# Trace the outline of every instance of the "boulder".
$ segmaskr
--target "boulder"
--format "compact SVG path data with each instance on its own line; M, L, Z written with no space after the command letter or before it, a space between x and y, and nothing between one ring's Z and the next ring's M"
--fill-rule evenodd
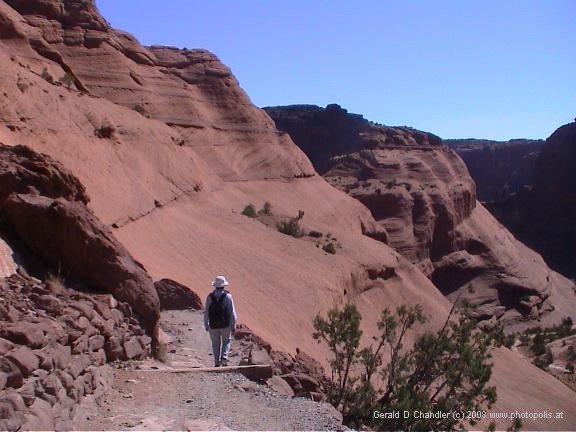
M4 338L9 340L14 343L22 345L26 345L33 348L39 348L44 344L45 340L44 333L36 326L29 323L22 322L9 325L0 330L0 333Z
M277 393L283 396L291 397L294 396L294 392L292 388L284 378L278 376L274 376L269 379L266 382L269 387Z
M38 297L35 303L40 308L45 310L50 313L57 315L61 314L63 310L63 304L61 300L54 296L49 294L45 294Z
M321 390L319 381L312 377L308 375L304 374L295 375L305 392L321 393Z
M47 371L52 371L54 368L54 360L52 356L51 356L49 352L41 350L33 350L34 353L39 360L39 367Z
M21 387L23 383L23 378L19 368L13 363L5 357L0 357L0 372L6 373L6 384L8 387L17 388Z
M203 307L201 299L196 293L186 286L170 279L162 279L153 283L155 287L160 301L160 306L162 310L175 310L188 309L201 310Z
M61 197L73 201L77 201L87 204L89 199L84 187L78 179L58 162L48 155L38 153L23 145L10 146L0 145L0 203L4 202L11 193L26 193L32 190L47 197L57 198Z
M68 366L67 371L73 378L77 378L90 364L90 357L86 354L82 354L78 355L74 355L71 360Z
M291 387L295 394L299 394L303 392L303 388L298 378L294 373L289 373L291 374L287 374L280 376L285 382L287 382L290 387Z
M105 340L104 336L100 335L93 335L95 336L91 336L88 340L88 347L90 351L95 351L100 349L104 347L105 341Z
M62 269L70 278L82 281L95 288L113 293L116 297L129 303L141 318L148 333L155 338L159 316L159 300L151 279L142 267L134 261L128 252L113 236L109 229L103 225L83 202L28 194L13 194L4 201L3 210L7 221L31 250L48 262Z
M122 358L124 353L122 344L120 338L116 336L111 336L107 341L105 345L105 350L107 358L111 361L117 360Z
M14 348L14 344L6 339L0 338L0 355L4 355L8 352L12 350Z
M70 345L62 345L55 343L43 348L42 351L48 356L52 358L54 365L55 369L65 369L68 365L70 361L72 352Z
M39 367L39 361L38 357L34 353L34 352L25 346L22 346L6 354L6 358L18 367L24 377L28 376Z
M34 402L30 407L30 413L25 415L25 422L23 428L25 430L54 430L54 421L52 408L49 402L39 398L36 398Z
M131 339L125 342L123 346L124 348L124 354L126 359L136 359L142 357L145 352L145 350L142 346L140 342L137 337L132 337Z

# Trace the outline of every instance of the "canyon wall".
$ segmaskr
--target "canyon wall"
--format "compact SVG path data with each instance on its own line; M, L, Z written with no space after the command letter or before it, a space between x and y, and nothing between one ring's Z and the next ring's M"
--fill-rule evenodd
M385 142L394 157L388 162L386 150L345 155L338 169L348 174L322 177L286 132L279 131L267 114L253 105L228 68L206 50L183 50L167 47L143 47L130 34L111 28L89 0L13 0L0 2L0 93L7 102L0 105L0 142L10 146L23 144L60 162L82 183L90 200L86 206L154 280L170 279L190 287L204 298L216 273L228 276L240 320L277 350L295 353L297 348L327 365L328 351L312 339L312 317L347 302L355 302L363 316L364 342L370 343L383 307L421 304L429 320L424 330L439 328L452 305L427 276L454 265L468 275L479 268L484 278L473 279L477 295L486 295L486 317L505 311L507 320L530 319L531 314L554 322L568 310L574 312L573 298L560 299L572 286L553 272L548 285L538 278L548 271L536 254L520 250L513 238L476 203L473 184L459 158L443 147L438 137L406 128L381 132L367 131L367 139L377 151ZM495 353L495 376L503 403L541 411L576 402L556 381L543 375L518 355ZM386 180L381 193L402 206L389 221L338 187L355 186L349 166L380 170L380 159L398 174L381 180L368 178L349 190L376 187L377 181ZM535 304L518 313L518 301L504 307L494 299L512 285L512 292L530 292ZM276 224L299 215L303 231L321 236L295 238L278 232ZM524 381L507 379L506 366L540 377L537 396ZM248 218L240 213L249 202L260 208L267 200L272 206L271 218ZM411 221L415 202L423 207L414 225ZM525 270L525 256L532 258L535 276ZM401 227L400 218L419 228L411 231ZM548 423L535 421L526 424L543 430ZM576 421L571 413L560 426ZM332 242L335 255L322 248ZM557 309L544 315L549 303ZM504 246L491 249L495 241ZM9 273L11 264L1 265ZM503 282L505 290L493 285Z
M559 128L546 140L535 166L533 184L502 201L491 204L490 209L501 222L507 226L521 240L541 253L552 268L572 278L576 275L576 123L570 123Z
M572 313L563 306L565 299L574 302L574 287L572 283L548 268L540 256L519 242L477 201L475 184L461 158L432 134L405 127L386 127L372 123L335 105L330 105L325 109L309 106L271 107L265 109L276 122L278 128L289 133L297 144L308 154L331 184L365 204L386 233L385 241L419 267L443 293L453 300L460 297L469 299L478 306L477 313L482 320L496 318L513 323L528 317L539 318Z
M536 162L544 144L544 140L535 140L517 139L504 142L487 140L465 139L460 140L450 139L443 142L452 149L463 159L476 185L478 199L484 203L499 202L506 199L524 187L532 184Z

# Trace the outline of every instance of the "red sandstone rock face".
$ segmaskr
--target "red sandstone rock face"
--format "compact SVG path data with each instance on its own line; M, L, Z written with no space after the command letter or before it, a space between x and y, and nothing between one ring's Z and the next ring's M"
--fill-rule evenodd
M49 156L39 154L27 147L18 145L11 147L0 145L0 202L4 202L11 193L36 193L53 198L61 197L73 201L77 201L87 204L89 200L84 187L74 176L59 163Z
M318 107L294 106L266 108L281 130L288 132L299 146L307 152L329 182L364 203L387 233L388 243L420 267L443 293L453 300L462 295L478 305L477 315L482 319L501 318L510 323L524 317L536 318L545 315L557 308L553 316L571 313L563 305L566 295L573 304L571 296L573 285L559 275L550 271L540 257L518 242L496 222L476 200L475 185L462 161L454 152L443 145L438 137L408 128L392 128L372 124L357 115L349 115L338 106L329 106L324 110ZM554 300L555 290L560 294Z
M74 79L73 87L137 111L146 117L159 120L179 130L181 135L177 140L182 146L192 135L197 143L235 146L242 163L231 166L228 156L221 152L207 155L207 162L220 170L221 175L231 179L264 178L272 176L287 177L313 175L314 171L304 154L295 147L283 145L277 148L278 158L264 160L264 152L251 145L255 140L278 141L278 132L269 118L252 104L228 68L212 53L199 49L190 50L159 46L142 47L132 35L110 28L99 15L93 0L46 0L14 1L6 2L18 12L4 6L0 8L0 22L8 22L14 29L6 35L25 39L36 53L55 62L47 69L57 80L67 71ZM25 22L18 18L19 13L23 16ZM41 73L43 65L36 72Z
M86 205L88 197L83 186L68 170L48 156L42 155L24 146L0 146L0 203L4 220L16 233L19 238L39 257L69 277L106 292L111 292L120 299L128 302L141 317L152 336L159 317L159 301L151 279L142 267L134 261L126 250L113 236ZM53 308L57 308L57 299L45 299ZM35 342L28 341L33 347Z
M390 247L365 235L387 238L366 207L317 176L308 158L295 146L287 134L277 131L267 115L252 105L233 77L212 68L227 70L205 51L141 47L134 38L118 30L94 31L72 23L65 28L59 21L52 22L41 14L23 14L0 1L0 92L10 103L0 105L0 141L8 144L21 143L56 158L79 178L91 197L89 206L156 279L167 278L180 281L204 296L213 288L209 285L215 274L228 274L241 320L269 342L273 349L294 354L298 346L326 367L328 353L312 339L312 318L337 304L355 302L363 316L365 342L369 342L383 307L422 304L429 318L427 329L438 329L448 312L451 304L417 268ZM500 390L503 406L495 405L495 411L509 411L511 406L534 411L569 406L574 397L542 371L539 379L540 395L531 395L533 388L520 379L507 380ZM301 223L305 231L315 230L338 239L337 254L327 254L310 238L294 239L239 213L250 202L258 206L271 201L275 217L295 217L300 209L306 213ZM133 354L134 345L110 335L105 344L112 358ZM80 371L87 359L80 355L69 370L79 377L62 379L78 384L78 391L89 389ZM520 358L505 360L511 367L532 375L540 372ZM70 87L57 81L66 72L73 77ZM526 422L525 427L545 429L546 423ZM190 82L177 76L183 66ZM78 350L91 343L83 339L75 345ZM166 67L157 63L164 57L170 57ZM48 307L58 309L49 299L43 299ZM564 424L574 424L573 417L567 416ZM76 339L84 334L75 328ZM293 355L282 358L293 363ZM41 72L45 69L56 81Z
M188 287L170 279L162 279L154 283L160 302L160 306L162 310L173 310L192 309L199 310L203 309L202 301L198 295Z

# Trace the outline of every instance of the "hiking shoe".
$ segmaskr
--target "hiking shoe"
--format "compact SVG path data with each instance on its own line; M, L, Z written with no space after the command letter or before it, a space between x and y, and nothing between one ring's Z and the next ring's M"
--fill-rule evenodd
M221 365L221 363L215 363L214 367L220 367Z
M228 359L223 359L220 364L222 366L228 366Z

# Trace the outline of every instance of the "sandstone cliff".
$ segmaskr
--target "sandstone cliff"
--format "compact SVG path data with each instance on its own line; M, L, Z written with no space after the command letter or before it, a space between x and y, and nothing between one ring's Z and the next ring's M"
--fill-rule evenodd
M399 253L363 234L363 230L378 233L378 227L367 208L329 185L314 169L308 158L285 133L277 131L272 120L262 111L253 106L228 69L207 51L141 46L132 36L110 28L97 12L92 1L71 1L59 2L0 2L0 17L6 24L0 40L0 86L10 103L0 106L0 140L6 144L21 143L52 156L78 176L91 198L89 206L155 279L169 278L189 286L204 298L215 274L228 274L242 321L278 349L294 353L297 347L323 357L311 336L313 315L345 301L356 301L370 323L376 321L383 305L423 303L436 326L441 321L450 305L438 290ZM338 244L337 255L326 254L312 238L295 239L280 233L275 228L239 214L250 201L260 207L266 200L272 204L275 218L291 217L304 210L303 229L333 234Z
M461 295L478 304L478 316L484 319L499 318L512 323L523 317L541 317L558 320L564 314L571 314L570 309L564 307L566 299L574 304L573 284L548 268L540 256L519 242L496 221L476 199L475 184L461 159L434 135L404 127L385 127L371 123L357 115L352 115L332 104L325 109L308 106L277 107L265 108L280 129L290 133L296 143L307 153L329 182L365 204L387 234L387 242L425 272L442 292L453 300Z
M446 145L453 149L464 161L476 185L478 199L483 202L498 202L504 200L524 187L532 184L536 162L544 144L544 140L535 140L517 139L504 142L485 140L465 139L459 140L452 139L444 141Z
M576 271L576 122L559 127L546 141L535 165L533 185L520 191L506 200L491 205L491 210L501 222L508 226L517 237L542 254L551 267L570 277L575 277Z
M306 155L293 143L288 134L278 131L266 113L253 106L230 72L215 56L203 50L181 50L163 47L142 47L132 36L109 27L90 0L0 1L0 93L10 103L0 104L0 141L6 144L23 144L53 157L69 169L86 188L92 210L156 280L168 278L190 287L204 298L216 273L228 275L241 320L275 349L295 353L298 347L326 365L326 352L312 340L312 317L346 301L355 301L363 315L366 328L374 328L383 307L421 303L430 319L430 329L440 325L451 305L428 278L406 258L386 244L385 220L376 221L365 205L333 187L317 173ZM272 204L274 218L283 219L305 212L300 222L305 231L317 231L334 243L336 254L325 253L311 237L294 238L277 232L276 227L239 214L248 202L260 207L266 200ZM470 179L458 186L442 186L442 193L450 197L442 200L423 190L422 202L451 210L472 222L458 224L458 229L474 231L473 222L482 225L484 214L475 204ZM442 147L435 137L406 130L391 133L398 152L406 151L404 141L421 140L422 153L438 154L440 159L425 159L434 169L457 178L462 167L451 163L460 160ZM550 409L571 398L556 382L541 376L541 393L524 408ZM506 380L501 357L497 355L495 376L504 384L500 394L507 403L522 404L532 389L522 382ZM517 356L503 361L530 374L535 368ZM420 176L427 176L431 185L438 174L425 174L428 168L424 165L411 182L420 182ZM439 230L437 247L450 243L452 238ZM422 252L423 269L430 271L429 252ZM504 265L521 267L522 261L514 257ZM400 227L390 242L403 238ZM533 427L546 428L546 423L532 422ZM556 281L549 288L554 295ZM365 331L366 342L373 335Z

